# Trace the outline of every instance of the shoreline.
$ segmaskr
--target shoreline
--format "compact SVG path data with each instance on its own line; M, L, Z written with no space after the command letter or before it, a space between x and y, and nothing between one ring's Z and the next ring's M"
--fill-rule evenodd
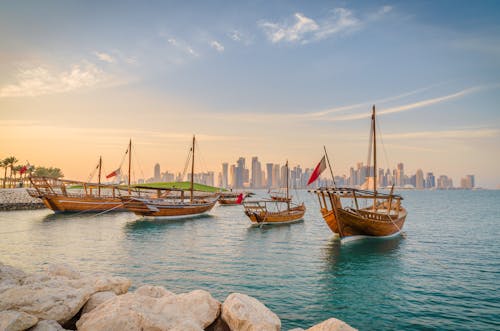
M4 189L0 189L0 211L32 210L43 209L47 207L44 204L40 199L31 197L27 192L25 188L6 188Z
M56 331L73 330L92 331L119 330L137 331L147 329L161 330L230 331L246 330L251 331L281 331L281 319L257 299L241 293L230 293L222 303L215 299L206 290L196 290L178 294L168 291L164 286L146 285L141 286L132 292L128 292L133 282L127 278L100 273L90 274L82 274L72 266L64 264L50 264L40 271L30 274L0 262L0 329L5 330ZM288 331L351 331L356 330L346 323L336 318L330 318L306 329L294 328Z

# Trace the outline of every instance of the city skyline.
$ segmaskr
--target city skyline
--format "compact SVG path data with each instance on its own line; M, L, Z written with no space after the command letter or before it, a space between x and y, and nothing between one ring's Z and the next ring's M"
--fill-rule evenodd
M246 167L246 157L241 157L233 164L226 162L222 163L220 171L195 172L195 182L211 186L234 189L266 189L283 187L285 182L286 170L285 164L265 162L265 168L257 156L252 156L250 166ZM432 171L424 171L420 168L413 172L407 170L401 161L393 168L378 168L377 186L387 188L393 185L397 188L432 189L450 189L457 188L470 189L477 188L475 174L464 174L458 181L443 173L436 174ZM372 187L373 181L368 177L373 177L373 167L358 161L355 165L351 166L348 173L333 173L336 186L361 187L368 184L367 190ZM314 169L307 167L303 168L298 165L289 165L289 184L291 188L314 188L320 186L328 186L333 184L330 169L325 170L316 183L306 185ZM162 182L185 181L190 180L192 174L188 171L180 172L161 171L160 164L156 163L154 167L154 176L149 178L139 178L135 180L139 183L150 182Z
M1 2L0 10L0 159L13 155L23 162L62 168L66 178L85 180L101 154L105 170L115 170L131 137L135 166L150 171L156 163L173 170L183 168L192 135L196 133L201 152L198 169L217 171L224 160L232 164L243 154L249 161L253 155L273 163L282 163L286 160L312 168L321 158L323 146L327 146L334 169L347 173L351 165L365 158L371 105L376 105L384 150L379 155L391 169L402 161L414 172L419 168L432 169L435 174L448 174L457 186L466 174L476 174L476 186L495 188L499 186L500 140L500 47L500 4L494 1L470 2L461 1L403 2L286 1L241 3L205 1L182 3L166 1L133 2L49 1Z

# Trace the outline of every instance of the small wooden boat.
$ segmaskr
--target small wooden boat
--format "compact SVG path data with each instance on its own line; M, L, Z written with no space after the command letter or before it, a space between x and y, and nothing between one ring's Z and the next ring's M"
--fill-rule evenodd
M190 217L202 214L211 210L215 205L219 197L218 193L207 195L205 191L196 195L194 189L194 167L195 145L195 137L193 136L192 146L191 150L192 154L190 192L188 197L185 196L185 191L180 189L157 189L157 196L141 197L136 196L126 197L122 197L122 201L126 209L140 216L168 218L175 218Z
M284 192L280 192L272 191L269 193L271 200L275 201L288 202L289 202L293 199L292 198L291 196L286 196L286 193Z
M124 211L125 209L120 198L125 189L130 196L130 185L131 140L126 153L129 157L129 165L128 188L120 187L117 185L101 184L102 157L100 159L97 167L98 171L98 183L92 183L79 181L58 179L43 177L30 177L30 180L32 188L27 190L30 196L38 198L42 200L46 207L57 213L64 212L90 212L119 211ZM71 187L78 187L78 189L71 189Z
M260 226L258 225L273 224L283 224L295 222L302 220L306 210L304 203L300 204L292 203L289 196L288 179L288 161L286 164L287 173L286 184L286 192L283 200L267 200L245 201L243 202L245 214L248 216L253 225Z
M402 231L407 214L406 209L401 205L402 197L393 193L394 185L388 195L377 191L376 134L375 111L375 106L373 106L372 117L371 135L373 150L373 191L363 190L351 188L322 188L311 191L317 194L320 206L320 210L324 219L331 231L340 236L342 242L349 241L365 237L370 237L385 238L397 235ZM362 207L363 201L367 206Z
M224 193L220 193L219 199L218 201L220 205L236 205L241 204L246 197L247 197L247 193L229 192L222 192Z

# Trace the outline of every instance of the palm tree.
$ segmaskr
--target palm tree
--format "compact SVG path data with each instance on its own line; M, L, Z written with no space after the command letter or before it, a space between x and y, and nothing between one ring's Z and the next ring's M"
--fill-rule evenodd
M4 169L5 171L4 170L3 184L3 188L6 188L6 183L7 171L8 165L7 158L5 159L0 161L0 166L5 168Z
M18 159L16 157L12 156L7 158L3 161L7 161L9 168L10 166L10 171L9 182L12 183L12 175L14 164L18 162Z

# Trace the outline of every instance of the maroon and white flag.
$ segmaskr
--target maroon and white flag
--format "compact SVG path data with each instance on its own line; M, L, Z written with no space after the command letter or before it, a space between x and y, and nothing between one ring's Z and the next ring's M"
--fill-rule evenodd
M326 163L325 156L323 156L323 157L316 167L315 168L307 184L308 185L309 185L318 179L321 174L326 168Z
M121 170L119 169L117 169L106 176L106 179L120 175Z

